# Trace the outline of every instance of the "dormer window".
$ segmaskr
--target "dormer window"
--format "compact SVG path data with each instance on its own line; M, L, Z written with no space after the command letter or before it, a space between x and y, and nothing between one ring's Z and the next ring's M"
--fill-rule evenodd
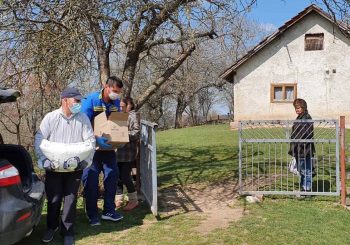
M305 51L322 50L324 49L324 34L322 33L316 33L314 34L305 34Z

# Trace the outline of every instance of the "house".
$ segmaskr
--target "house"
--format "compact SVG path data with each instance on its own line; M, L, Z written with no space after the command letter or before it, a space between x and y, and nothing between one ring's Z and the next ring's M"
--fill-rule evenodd
M339 119L340 114L346 116L346 120L350 120L350 32L348 27L341 23L335 22L333 18L316 5L311 5L287 22L276 31L261 42L221 74L221 78L234 84L234 110L235 122L243 120L295 119L296 115L292 103L295 98L302 98L307 101L310 114L315 119Z

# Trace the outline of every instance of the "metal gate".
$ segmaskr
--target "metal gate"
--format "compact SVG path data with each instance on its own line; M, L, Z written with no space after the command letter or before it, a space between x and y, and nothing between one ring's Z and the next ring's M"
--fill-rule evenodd
M239 185L241 194L268 194L301 195L340 195L339 155L339 126L337 120L283 120L279 121L267 120L262 121L241 121L239 125ZM288 167L293 158L290 154L291 145L301 146L305 148L311 144L315 146L310 158L312 165L312 184L310 192L303 190L301 184L301 175L293 174ZM309 134L305 137L296 137L292 133L296 126L311 129L313 134ZM296 156L297 160L302 158ZM300 164L298 165L301 172Z
M158 214L157 191L157 173L156 150L156 136L155 132L158 124L152 123L141 119L140 154L140 169L141 187L140 189L146 200L150 206L152 212L155 216Z

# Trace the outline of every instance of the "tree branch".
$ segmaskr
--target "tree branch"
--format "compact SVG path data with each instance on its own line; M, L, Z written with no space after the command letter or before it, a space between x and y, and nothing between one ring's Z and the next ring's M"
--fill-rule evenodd
M6 113L0 112L0 114L7 118L12 124L17 125L16 122L13 121L12 118L5 114ZM16 132L11 130L10 129L1 119L0 122L3 126L4 126L7 131L11 133L16 134Z
M204 37L208 37L212 39L215 37L213 36L217 36L214 30L212 30L210 31L201 33L197 33L192 36L186 36L188 37L183 36L177 39L166 38L162 38L149 43L146 43L143 51L148 50L155 46L159 45L168 44L179 43L190 40L191 39L196 39Z
M147 99L151 97L161 85L165 83L168 79L178 68L192 53L195 49L195 44L192 44L186 51L182 53L172 65L164 72L160 78L159 78L149 86L145 92L140 96L136 103L136 109L139 109L147 100Z
M41 66L32 66L34 67L30 67L18 72L12 74L6 77L0 81L0 85L1 84L7 80L12 78L23 73L32 71L33 70L40 67Z
M145 43L158 27L168 19L174 12L181 5L196 1L197 0L175 0L177 1L172 1L165 5L158 15L155 16L144 29L143 29L138 37L137 42L138 43L143 46ZM144 48L142 47L141 51Z
M106 50L109 54L111 50L111 49L113 45L113 42L112 41L118 30L120 26L123 21L120 21L114 20L112 24L112 27L108 37Z

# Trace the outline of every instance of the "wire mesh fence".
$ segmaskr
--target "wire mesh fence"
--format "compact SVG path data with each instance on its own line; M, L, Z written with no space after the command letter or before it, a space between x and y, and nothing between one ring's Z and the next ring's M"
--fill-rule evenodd
M337 120L287 120L279 121L266 120L262 121L241 121L239 127L239 182L241 194L277 194L296 195L300 194L307 195L339 195L340 191L339 170L339 128Z

